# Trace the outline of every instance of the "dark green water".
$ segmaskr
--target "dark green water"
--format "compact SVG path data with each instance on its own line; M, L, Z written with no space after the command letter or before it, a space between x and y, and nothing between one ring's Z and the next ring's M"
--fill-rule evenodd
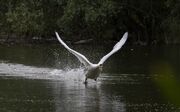
M108 59L104 66L104 71L98 79L97 82L89 80L86 86L83 84L84 78L82 66L76 58L65 50L61 45L37 45L29 47L15 46L0 46L0 112L179 112L180 110L179 101L180 103L179 86L180 46L159 46L149 47L127 46L125 45L122 50ZM97 63L99 59L111 50L112 46L86 46L83 45L79 46L70 46L72 47L86 56L92 62Z

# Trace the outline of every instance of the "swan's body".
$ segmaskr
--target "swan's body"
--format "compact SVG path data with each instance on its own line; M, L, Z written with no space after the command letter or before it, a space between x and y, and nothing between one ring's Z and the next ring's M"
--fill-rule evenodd
M96 81L97 78L102 71L102 65L94 64L90 67L89 67L85 74L86 77L85 82L86 82L88 78L90 79L94 79Z
M110 52L101 59L98 64L94 64L89 61L85 56L74 50L70 48L64 43L60 37L57 32L54 33L56 34L58 41L59 39L59 41L65 48L79 59L79 61L85 65L86 70L85 77L86 75L85 83L87 83L87 79L89 78L90 79L94 79L96 81L97 78L102 71L103 64L110 56L116 52L123 46L127 39L128 35L127 31L126 33L125 33L120 41L116 43L111 52Z

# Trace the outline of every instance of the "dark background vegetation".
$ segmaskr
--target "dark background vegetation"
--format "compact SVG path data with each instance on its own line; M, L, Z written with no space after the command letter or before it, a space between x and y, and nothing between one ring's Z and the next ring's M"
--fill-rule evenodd
M0 0L0 39L1 43L3 42L16 41L24 41L26 42L34 40L47 40L47 42L55 39L54 31L58 31L64 38L66 40L75 41L85 39L92 39L96 42L111 41L117 41L122 35L125 31L129 31L129 43L136 44L144 45L159 44L175 44L180 43L180 0Z

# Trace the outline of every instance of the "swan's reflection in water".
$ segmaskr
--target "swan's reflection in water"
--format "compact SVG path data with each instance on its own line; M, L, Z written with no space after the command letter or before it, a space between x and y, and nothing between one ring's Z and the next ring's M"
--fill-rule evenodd
M101 85L99 82L98 84L90 83L87 85L85 85L77 83L69 83L59 82L52 86L53 88L53 93L55 101L56 109L57 112L63 111L72 112L80 112L78 111L86 112L84 111L93 112L112 112L110 111L117 112L125 112L125 105L122 101L122 97L118 95L116 96L115 96L111 94L106 94L106 93L101 86ZM109 91L111 91L110 89Z

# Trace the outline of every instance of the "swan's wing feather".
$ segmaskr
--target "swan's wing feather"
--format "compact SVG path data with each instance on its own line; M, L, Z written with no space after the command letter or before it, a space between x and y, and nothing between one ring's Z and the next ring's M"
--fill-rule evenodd
M67 50L78 58L81 63L82 63L87 67L91 66L92 64L92 63L88 61L88 60L85 56L74 50L70 48L64 43L60 37L57 32L55 32L56 36L59 41Z
M121 40L120 41L116 43L111 52L110 52L101 59L98 64L103 64L111 55L115 53L120 49L121 49L121 48L124 44L126 41L128 36L128 32L126 32L123 36Z

